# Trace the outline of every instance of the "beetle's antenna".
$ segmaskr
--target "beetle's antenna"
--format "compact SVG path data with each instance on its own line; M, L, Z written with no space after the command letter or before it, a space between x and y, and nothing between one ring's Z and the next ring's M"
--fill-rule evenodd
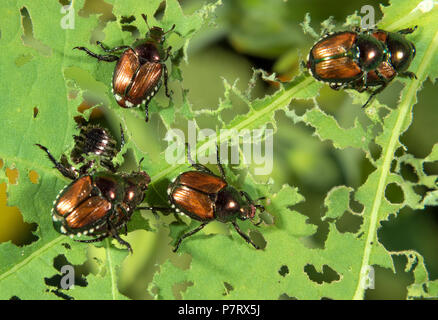
M166 34L174 30L176 26L174 23L173 25L169 30L164 33L165 34Z
M138 171L141 171L141 163L143 162L144 158L145 157L142 157L139 162L138 167Z
M147 20L147 16L145 14L141 14L150 32L151 29L149 25Z

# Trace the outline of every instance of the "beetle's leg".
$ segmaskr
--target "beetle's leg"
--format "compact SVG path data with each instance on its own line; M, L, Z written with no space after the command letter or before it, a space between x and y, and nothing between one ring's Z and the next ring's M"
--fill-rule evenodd
M193 235L204 228L208 223L209 222L205 222L200 225L200 226L196 228L191 231L184 234L179 238L174 249L173 248L173 252L176 252L178 249L182 241L186 238Z
M241 237L245 239L245 241L251 244L256 249L260 249L260 247L253 242L249 237L248 235L247 235L242 231L241 230L235 221L232 221L232 223L234 227Z
M170 45L166 50L166 54L165 58L160 61L162 62L166 61L169 57L170 56L170 52L172 48Z
M366 102L362 107L363 108L365 108L371 101L374 97L375 96L381 92L386 88L387 84L388 83L385 83L383 84L377 89L372 92L370 96Z
M149 118L148 106L148 102L146 102L145 105L145 122L148 122Z
M118 56L112 55L99 55L92 52L88 49L85 47L75 47L72 49L76 49L84 51L89 55L99 60L100 61L113 62L118 60L119 58Z
M129 253L133 254L133 251L131 246L128 242L124 240L120 237L118 232L114 225L112 223L109 218L108 218L107 222L109 226L109 231L114 238L122 245L126 247L131 252Z
M172 93L173 95L173 92L169 93L168 86L168 71L167 66L163 63L162 65L164 73L164 77L165 93L168 98L172 97L171 96Z
M125 246L129 250L132 255L133 253L133 251L131 245L126 241L121 238L117 232L112 236L122 245Z
M45 151L49 159L54 165L57 170L64 176L72 180L75 180L78 176L77 172L73 169L75 168L69 164L65 157L65 164L63 164L59 162L51 155L49 151L46 147L39 144L35 144L44 151ZM68 165L71 168L67 168Z
M105 46L102 42L98 41L96 43L106 52L111 53L123 50L130 48L133 49L129 46L121 46L115 47L111 49L110 48Z
M407 71L405 72L399 73L399 76L402 77L413 79L417 79L417 78L416 74L412 72Z
M410 34L414 32L418 27L418 26L413 27L415 28L406 28L398 31L397 33L402 34Z
M191 157L191 154L190 147L189 143L186 143L187 151L187 157L188 161L192 167L199 171L207 172L208 173L212 175L214 175L214 173L209 169L205 166L201 164L195 163Z

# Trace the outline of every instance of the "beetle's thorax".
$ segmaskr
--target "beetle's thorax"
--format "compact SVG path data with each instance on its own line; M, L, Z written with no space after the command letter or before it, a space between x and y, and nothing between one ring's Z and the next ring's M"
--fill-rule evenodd
M135 47L135 51L137 55L139 58L140 64L143 64L147 62L157 62L157 63L161 62L161 57L160 52L157 45L153 42L147 41Z
M252 204L248 203L240 194L235 188L228 186L217 193L215 201L215 215L216 219L222 222L228 222L236 219L237 218L244 220L248 218L252 215Z

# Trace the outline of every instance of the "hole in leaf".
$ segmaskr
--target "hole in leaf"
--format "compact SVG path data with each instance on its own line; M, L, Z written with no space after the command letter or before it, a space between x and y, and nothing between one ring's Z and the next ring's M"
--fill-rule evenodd
M289 274L289 269L287 265L284 265L280 267L279 271L278 271L280 275L284 277Z
M383 119L384 118L389 114L390 110L386 108L379 108L378 112L379 116L379 118Z
M0 242L11 241L18 246L26 245L38 240L38 237L31 233L37 229L37 224L33 223L27 223L23 221L23 217L20 211L17 207L13 206L7 206L6 183L0 183Z
M435 162L424 162L423 164L423 168L424 172L428 175L438 175L438 161L433 161Z
M37 172L33 170L30 170L28 175L30 180L33 184L37 184L38 182L38 180L39 176Z
M354 193L352 192L351 191L350 196L349 206L352 211L356 213L362 213L364 208L364 206L359 202L354 199Z
M126 17L127 16L122 16L120 20L120 23L123 24L127 24L131 23L136 20L135 16L133 14L132 16Z
M398 161L395 159L393 160L392 160L390 168L390 172L395 173L396 173Z
M36 107L34 107L33 110L33 118L36 118L39 112L39 109Z
M404 148L403 147L399 147L395 152L395 157L399 157L403 156L406 152Z
M434 190L426 187L427 186L421 185L416 185L412 187L415 193L421 196L421 200L422 202L424 198L428 192L432 191Z
M53 264L54 268L60 273L48 278L44 278L45 283L50 286L55 287L58 289L62 289L61 282L62 278L68 275L68 271L66 271L62 270L64 266L69 266L73 267L74 283L75 286L86 287L88 284L84 276L89 273L84 270L86 270L85 266L86 262L82 265L74 265L69 262L63 254L61 254L54 258ZM61 272L63 271L66 273Z
M262 234L257 230L250 230L249 233L251 240L262 249L266 248L267 243Z
M40 41L34 38L34 35L32 21L29 13L26 7L21 7L20 12L22 19L22 25L23 31L22 40L24 45L29 46L33 48L45 56L51 56L52 52L51 48L45 45Z
M13 296L8 300L22 300L17 296Z
M186 281L179 283L175 283L172 288L172 290L174 297L178 300L182 300L182 296L181 294L186 291L188 287L193 286L193 282L191 281Z
M6 174L8 178L9 184L16 185L18 180L19 174L18 170L15 167L14 169L6 168Z
M356 215L353 214L349 212L346 212L337 220L335 225L339 232L344 233L348 232L349 233L357 233L359 230L363 222L363 217Z
M403 179L411 182L416 183L420 180L419 179L417 175L413 166L409 164L403 163L402 162L400 169L400 174L402 175Z
M166 6L166 1L162 1L153 15L156 20L160 20L164 14L164 13Z
M396 300L405 300L407 296L407 287L414 282L414 276L412 271L405 271L406 263L407 261L405 256L401 256L393 255L392 257L394 265L395 273L389 269L383 268L377 265L372 265L373 274L369 283L370 287L365 292L365 300L381 300L385 299Z
M404 202L404 194L402 189L398 184L394 183L389 183L391 184L388 184L385 190L385 196L388 201L394 204L400 204Z
M369 144L369 148L370 154L374 161L378 160L380 158L382 149L381 146L380 146L373 142L370 142Z
M122 25L122 31L129 32L130 32L133 38L140 38L140 33L137 27L130 25Z
M112 12L113 10L113 5L108 3L103 0L86 0L83 7L78 12L79 16L87 18L91 15L99 15L99 22L97 26L92 30L90 39L90 43L95 44L97 40L103 41L105 38L105 34L103 31L109 21L114 21L117 19Z
M85 113L85 111L91 108L93 108L90 114L90 115L89 119L92 120L103 117L104 114L102 109L99 107L92 107L94 106L85 101L84 101L79 105L77 110L81 113ZM79 118L79 116L78 116L74 118L77 123L76 118Z
M311 280L318 283L318 284L322 284L324 282L329 283L340 280L340 278L339 274L327 265L323 265L322 272L323 273L316 271L314 265L307 264L304 268L304 270L307 274L310 280Z
M230 284L226 282L224 282L225 292L224 290L223 296L225 296L229 294L232 290L234 290L233 286Z

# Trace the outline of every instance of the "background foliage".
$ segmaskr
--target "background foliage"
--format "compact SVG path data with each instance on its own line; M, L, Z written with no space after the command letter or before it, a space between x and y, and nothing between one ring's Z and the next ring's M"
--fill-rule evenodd
M75 16L74 29L61 29L62 8L69 1L31 1L7 0L0 14L0 74L4 75L0 89L0 128L0 298L41 299L291 299L343 299L436 298L438 294L437 188L438 156L435 106L438 48L437 8L422 13L419 1L337 1L329 6L323 1L244 0L240 1L134 1L72 0ZM246 190L255 198L266 194L267 221L258 229L245 222L240 226L265 248L257 252L226 225L213 222L201 233L184 242L177 255L171 252L173 241L186 229L198 224L189 220L179 221L170 216L157 219L148 211L138 212L130 223L127 239L133 246L134 255L130 256L113 240L92 246L76 243L54 231L50 216L51 204L59 191L68 181L59 174L34 143L46 145L56 157L71 150L78 116L105 125L119 138L118 125L122 122L128 142L117 160L125 171L135 170L140 158L145 157L142 167L151 175L152 181L146 200L150 205L165 205L165 190L169 181L187 168L186 164L171 166L164 161L165 135L168 129L179 128L186 132L188 120L196 121L197 128L257 129L261 127L274 128L274 170L270 176L254 176L254 167L241 166L226 167L231 184ZM366 111L359 108L368 95L351 92L336 92L316 82L298 67L315 40L310 36L324 28L342 29L357 20L361 5L374 5L380 28L391 31L418 25L418 30L408 38L417 46L417 55L410 68L419 78L414 81L396 80ZM109 46L131 43L147 31L139 14L144 12L152 24L168 29L175 23L177 32L170 34L166 42L172 49L170 86L174 93L171 101L160 91L150 105L150 122L145 125L143 109L121 110L112 98L109 84L114 65L97 62L70 48L81 45L96 49L94 42L99 39ZM73 263L77 275L75 288L69 291L60 289L61 266ZM375 269L375 288L367 290L362 286L369 265ZM211 143L200 140L198 147L209 147ZM285 83L276 82L273 72Z

